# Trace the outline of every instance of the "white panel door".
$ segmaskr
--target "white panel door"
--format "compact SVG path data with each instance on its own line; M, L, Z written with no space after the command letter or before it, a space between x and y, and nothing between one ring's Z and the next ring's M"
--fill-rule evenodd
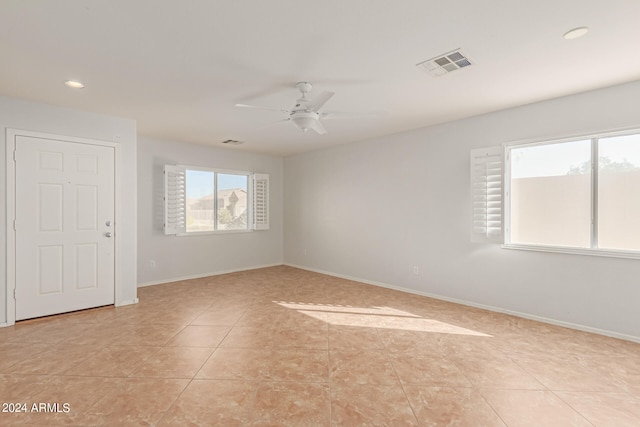
M16 310L16 320L20 320L105 305L113 304L115 292L114 257L114 194L115 160L113 147L22 136L16 136Z

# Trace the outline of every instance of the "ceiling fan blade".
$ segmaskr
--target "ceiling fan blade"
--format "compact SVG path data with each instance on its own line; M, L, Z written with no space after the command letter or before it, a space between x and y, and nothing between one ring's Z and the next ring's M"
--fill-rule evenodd
M353 118L364 117L362 118L371 117L378 117L383 115L383 112L350 112L332 111L328 111L324 111L319 113L322 119L332 119L349 118Z
M322 123L318 120L313 120L310 125L310 129L314 130L317 133L321 135L326 134L327 132Z
M273 122L268 123L264 125L257 127L256 130L258 130L270 127L281 123L291 121L291 119L290 118L287 118Z
M283 109L270 107L265 107L246 104L235 104L236 107L245 108L258 109L262 110L277 111L289 114L290 110Z
M311 110L317 112L334 94L334 92L324 91L319 94L315 96L313 100L309 102L308 107Z

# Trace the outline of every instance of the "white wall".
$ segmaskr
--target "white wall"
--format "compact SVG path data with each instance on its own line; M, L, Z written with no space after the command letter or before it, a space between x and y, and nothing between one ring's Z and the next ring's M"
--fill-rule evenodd
M119 285L116 301L117 305L130 303L136 300L136 153L136 123L132 120L112 117L4 97L0 97L0 123L2 147L0 151L0 163L3 172L0 177L0 228L3 232L0 249L0 324L5 323L7 318L6 291L7 287L6 272L6 172L6 128L109 141L121 144L123 164L117 165L123 187L116 188L117 206L127 207L120 210L121 216L117 228L116 250L117 278Z
M640 341L640 260L509 250L494 245L470 243L469 149L528 139L541 139L640 126L639 110L640 82L628 84L538 103L450 123L340 147L285 158L285 242L284 259L287 264L378 283L497 309L574 325ZM419 267L419 275L413 275L413 266Z
M198 277L264 266L282 264L283 241L282 210L283 163L282 158L244 152L236 150L145 138L141 137L138 142L138 266L138 284L143 285L167 282L192 277ZM165 164L176 164L265 173L270 174L270 230L250 232L178 237L163 234L163 168ZM150 264L155 261L155 268Z

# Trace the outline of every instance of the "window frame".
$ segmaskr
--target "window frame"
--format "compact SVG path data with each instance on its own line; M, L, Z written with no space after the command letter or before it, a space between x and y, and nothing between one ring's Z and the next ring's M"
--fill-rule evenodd
M550 139L543 139L511 142L503 144L504 174L503 184L504 188L503 223L504 241L501 247L507 249L584 255L640 259L640 250L604 249L598 247L598 185L599 165L598 140L606 138L635 135L640 135L640 128L630 128L632 129L617 130ZM590 248L585 248L517 243L511 243L511 149L518 148L549 145L577 141L590 140L591 146L590 213L591 217L590 238Z
M164 196L165 211L164 224L164 234L178 236L197 236L223 234L244 233L269 229L268 214L268 197L269 175L246 171L198 166L179 164L173 165L167 164L164 168L165 181ZM213 205L214 218L213 222L214 230L198 231L186 231L186 203L187 171L200 171L213 173ZM226 230L218 229L218 174L222 174L246 176L247 180L247 227L242 229L232 229ZM183 176L184 186L178 200L181 204L177 210L181 219L177 221L177 228L169 224L167 206L174 202L169 194L168 173L176 173L178 170ZM255 187L258 180L266 181L267 193L262 201L266 206L267 212L261 213L266 217L265 224L256 224L256 200Z

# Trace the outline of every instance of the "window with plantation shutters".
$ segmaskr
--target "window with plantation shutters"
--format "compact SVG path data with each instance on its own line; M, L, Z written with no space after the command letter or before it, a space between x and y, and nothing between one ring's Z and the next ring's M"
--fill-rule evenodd
M265 174L254 174L253 189L253 228L257 230L264 230L269 229L269 176Z
M172 165L165 165L164 170L164 184L165 188L164 205L164 234L179 234L185 232L185 213L186 191L186 176L184 167Z
M269 229L269 176L265 174L254 174L250 172L235 171L178 165L165 165L164 172L165 193L164 198L164 234L181 235L247 231Z
M503 148L498 146L481 149L471 150L471 184L472 218L471 240L475 242L484 242L503 243Z

